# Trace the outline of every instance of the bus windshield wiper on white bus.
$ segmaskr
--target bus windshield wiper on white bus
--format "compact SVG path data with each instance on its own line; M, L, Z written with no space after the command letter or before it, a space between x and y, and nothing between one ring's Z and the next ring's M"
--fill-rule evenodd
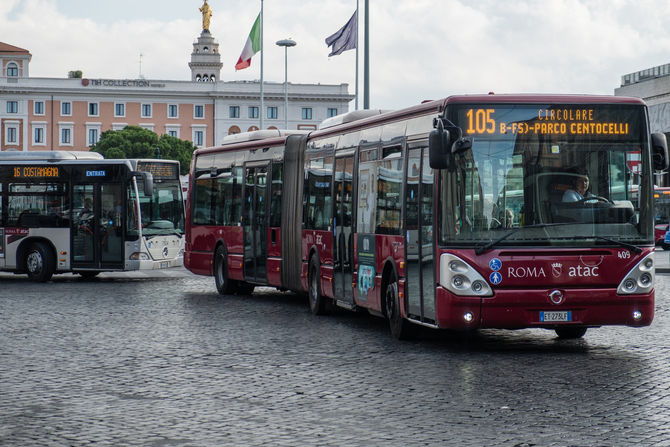
M519 231L524 229L533 228L543 228L548 227L570 225L574 225L574 222L564 222L562 223L546 223L536 224L518 227L511 230L500 237L487 243L479 245L475 249L475 254L479 255L489 250L496 245Z

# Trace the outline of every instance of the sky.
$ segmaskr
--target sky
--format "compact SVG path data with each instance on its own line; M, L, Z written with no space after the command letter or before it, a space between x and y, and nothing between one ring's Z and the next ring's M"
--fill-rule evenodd
M455 94L480 93L568 93L612 94L621 82L622 75L670 62L670 11L667 0L370 0L370 108L397 109ZM136 79L141 74L149 80L189 80L192 45L202 31L201 0L0 0L0 41L31 51L30 77L66 77L69 70L81 70L87 78ZM288 81L296 83L349 84L350 93L355 94L355 49L330 58L324 39L344 25L356 9L356 0L264 0L264 81L284 82L284 50L274 42L291 37L298 45L288 50ZM260 53L255 56L249 69L235 71L235 65L261 6L260 0L208 0L213 10L210 31L219 44L223 65L220 80L260 80ZM363 106L363 18L364 0L360 0L359 63L359 105Z

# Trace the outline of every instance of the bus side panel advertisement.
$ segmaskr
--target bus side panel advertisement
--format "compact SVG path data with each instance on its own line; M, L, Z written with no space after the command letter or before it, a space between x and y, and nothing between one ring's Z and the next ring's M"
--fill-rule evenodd
M358 269L358 288L359 298L364 301L367 301L369 292L375 289L375 239L374 235L359 235L358 236Z

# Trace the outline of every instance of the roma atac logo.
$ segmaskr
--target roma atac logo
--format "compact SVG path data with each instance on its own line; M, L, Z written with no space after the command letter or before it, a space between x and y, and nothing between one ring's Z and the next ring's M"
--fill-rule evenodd
M552 263L551 268L552 266L552 273L553 277L558 278L562 275L562 263L558 262L554 262L556 263Z

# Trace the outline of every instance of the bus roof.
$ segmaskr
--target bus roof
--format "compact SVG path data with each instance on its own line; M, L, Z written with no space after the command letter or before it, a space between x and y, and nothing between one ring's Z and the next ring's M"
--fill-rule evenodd
M289 130L270 129L266 130L260 130L228 135L223 139L222 145L232 144L242 142L261 140L269 139L269 138L286 136L294 134L307 134L309 131L301 130Z
M77 160L101 160L105 158L100 154L95 152L79 151L65 151L57 150L55 151L8 151L0 152L0 161L31 161L35 162L40 161L54 161Z

